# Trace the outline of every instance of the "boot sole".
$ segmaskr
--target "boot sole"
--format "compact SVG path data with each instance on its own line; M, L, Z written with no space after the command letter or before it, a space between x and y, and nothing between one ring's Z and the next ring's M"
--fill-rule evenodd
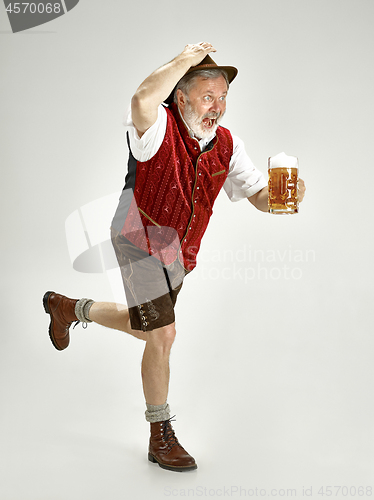
M62 350L56 343L52 333L53 319L49 308L48 301L51 294L55 292L49 291L44 294L43 299L43 305L46 313L50 315L49 334L49 336L53 345L56 349L60 351Z
M148 453L148 460L153 463L157 463L161 468L172 471L181 472L189 471L197 469L197 465L180 467L176 466L172 466L164 464L158 461L152 454Z

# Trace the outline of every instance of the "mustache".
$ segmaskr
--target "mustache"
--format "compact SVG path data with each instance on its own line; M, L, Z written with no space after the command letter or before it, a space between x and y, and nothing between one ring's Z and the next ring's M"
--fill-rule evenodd
M214 112L211 112L204 114L202 118L203 121L205 118L209 118L218 119L221 115L221 114L219 111L218 113Z

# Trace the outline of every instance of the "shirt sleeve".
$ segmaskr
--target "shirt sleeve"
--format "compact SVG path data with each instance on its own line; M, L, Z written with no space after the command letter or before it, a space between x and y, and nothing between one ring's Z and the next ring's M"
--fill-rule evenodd
M252 196L268 185L263 175L254 165L246 153L243 141L236 136L233 135L233 154L230 163L230 170L223 187L230 200L234 202Z
M131 151L135 159L142 162L148 161L150 159L156 154L162 143L165 136L167 123L167 114L165 109L161 104L158 108L158 114L156 122L139 138L137 131L132 121L131 110L131 104L128 108L124 118L123 123L126 126L129 133L129 138Z

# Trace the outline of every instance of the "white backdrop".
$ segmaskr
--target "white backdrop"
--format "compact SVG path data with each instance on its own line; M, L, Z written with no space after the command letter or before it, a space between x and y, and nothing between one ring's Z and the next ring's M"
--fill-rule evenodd
M371 205L374 68L372 63L374 2L367 0L219 0L213 3L168 1L130 3L118 0L82 0L68 14L32 30L12 34L4 8L0 5L1 187L2 318L0 360L0 500L109 500L199 496L284 496L321 498L321 487L331 486L333 498L370 496L374 482L373 328L372 321L373 243ZM188 42L210 41L218 50L212 57L219 63L237 66L240 72L230 89L224 125L245 141L247 152L256 166L266 173L267 158L282 151L299 157L300 173L308 188L298 216L282 217L259 213L248 202L231 203L222 191L203 242L197 268L186 280L177 305L177 339L172 350L169 400L178 437L200 466L195 473L174 474L147 462L148 425L145 421L140 371L143 342L91 323L86 331L79 326L72 333L71 346L64 352L55 351L48 337L48 317L42 308L42 295L50 289L67 295L112 301L115 294L105 273L80 273L72 268L64 224L72 212L121 190L126 172L127 152L122 116L136 87L151 71L176 56ZM110 226L110 216L101 218L99 227Z

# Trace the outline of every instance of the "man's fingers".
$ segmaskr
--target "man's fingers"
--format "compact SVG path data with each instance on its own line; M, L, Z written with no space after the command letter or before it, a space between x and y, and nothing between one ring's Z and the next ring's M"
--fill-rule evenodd
M305 195L306 188L305 185L304 181L301 179L299 179L298 182L298 195L299 201L302 201Z
M187 44L183 52L190 60L191 66L195 66L199 64L206 56L208 54L212 52L216 52L216 50L211 43L207 42L201 42L197 44Z
M198 45L207 53L212 52L216 52L216 50L211 43L207 42L202 42Z
M212 44L208 42L200 42L200 44L199 45L203 47L205 49L211 49L215 50Z

